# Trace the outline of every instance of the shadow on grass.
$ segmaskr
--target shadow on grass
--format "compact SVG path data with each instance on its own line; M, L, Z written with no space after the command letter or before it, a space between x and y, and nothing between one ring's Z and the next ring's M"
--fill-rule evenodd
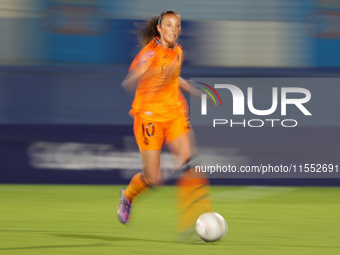
M100 243L102 244L97 244L79 245L58 245L40 246L34 246L20 247L4 248L0 248L0 251L11 250L18 250L35 249L42 249L59 248L72 248L87 247L91 247L106 246L106 244Z
M75 234L48 234L50 235L60 237L71 238L86 239L90 239L106 241L137 241L150 242L169 243L174 243L174 241L167 241L151 239L134 238L126 237L106 236L99 235L95 235Z
M59 231L52 231L30 230L17 230L19 229L13 230L8 229L6 230L0 229L0 232L28 233L32 233L48 235L50 236L66 238L85 239L97 240L114 242L121 241L136 241L149 242L164 243L168 243L175 244L173 243L182 244L186 244L186 242L182 242L179 240L166 240L146 239L142 238L122 237L113 236L95 235L79 234L65 233L61 232L57 233L55 233ZM78 245L73 246L69 245L71 246L42 246L15 248L0 248L0 252L1 250L22 249L31 249L46 248L69 247L81 247L82 245ZM105 244L95 244L99 246ZM84 245L82 246L92 246L90 245Z

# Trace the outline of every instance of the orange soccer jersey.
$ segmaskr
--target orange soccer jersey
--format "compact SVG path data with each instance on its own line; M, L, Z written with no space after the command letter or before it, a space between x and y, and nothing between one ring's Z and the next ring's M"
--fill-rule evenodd
M182 47L177 43L174 48L170 49L160 43L156 36L150 43L143 48L135 58L132 63L129 70L131 70L137 66L146 64L150 60L151 64L147 72L140 78L130 113L132 115L139 115L146 119L159 122L168 121L186 113L188 108L186 101L179 87L179 78L182 60Z

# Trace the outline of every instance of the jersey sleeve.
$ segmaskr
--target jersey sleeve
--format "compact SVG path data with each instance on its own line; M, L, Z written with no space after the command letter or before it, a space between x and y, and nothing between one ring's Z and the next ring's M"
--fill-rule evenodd
M139 52L132 62L129 68L129 72L130 71L136 67L138 66L142 66L146 65L149 61L153 61L156 55L156 51L145 48Z

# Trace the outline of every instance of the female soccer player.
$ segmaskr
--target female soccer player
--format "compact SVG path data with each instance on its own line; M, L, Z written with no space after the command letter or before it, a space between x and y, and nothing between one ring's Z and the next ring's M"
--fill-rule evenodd
M130 67L128 73L121 86L135 95L130 114L134 119L134 133L140 152L144 171L135 175L126 189L122 189L119 205L117 209L117 214L120 221L125 224L129 219L131 203L136 196L147 187L157 184L160 165L161 149L164 141L172 154L176 155L182 165L188 163L193 149L190 145L190 124L188 120L188 105L180 89L190 92L190 85L180 77L180 73L183 56L182 47L176 42L181 31L181 18L179 12L168 10L146 22L139 31L142 49L135 58ZM187 170L178 180L178 192L180 216L179 221L179 231L183 232L192 227L200 214L206 211L211 211L207 178L190 178L190 174ZM200 93L195 90L191 89L191 93Z

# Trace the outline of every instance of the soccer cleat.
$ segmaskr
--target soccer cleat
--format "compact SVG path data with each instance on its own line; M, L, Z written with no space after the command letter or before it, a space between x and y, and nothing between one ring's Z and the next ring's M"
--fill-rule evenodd
M187 230L181 233L177 234L177 241L183 243L196 244L205 243L205 242L196 232L194 227L192 227Z
M127 223L129 219L130 210L131 206L131 201L126 198L125 199L124 193L125 189L121 189L120 194L120 200L119 204L117 208L117 214L118 218L123 224L127 224Z

